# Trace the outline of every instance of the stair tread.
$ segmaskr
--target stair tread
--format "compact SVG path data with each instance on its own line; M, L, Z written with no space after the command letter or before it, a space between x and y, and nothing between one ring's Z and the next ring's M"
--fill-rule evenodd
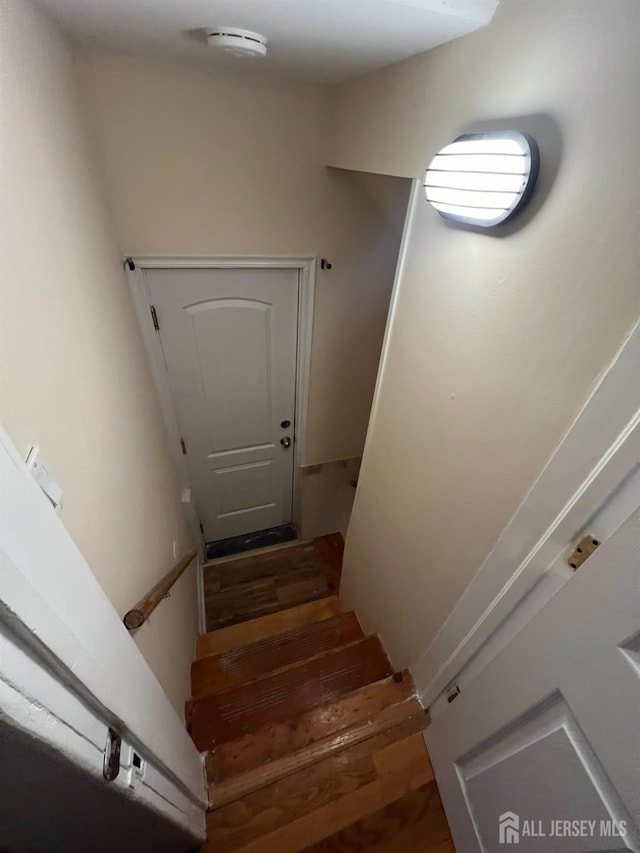
M315 843L389 804L404 797L407 793L433 781L433 774L422 735L415 728L415 722L407 721L402 724L354 745L340 754L331 756L313 766L294 773L287 778L256 791L209 814L207 822L210 848L223 853L276 850L293 853Z
M197 658L220 654L258 640L315 622L324 620L341 614L342 610L336 596L328 596L316 600L292 607L264 616L199 635L197 645Z
M231 778L209 788L209 808L214 809L242 798L248 794L287 778L292 774L321 762L332 756L336 756L358 744L399 725L406 724L414 731L422 731L427 721L425 714L416 697L393 706L377 715L340 732L273 760L267 762L255 769Z
M282 722L365 685L392 675L392 668L377 636L371 636L348 644L255 681L218 693L191 700L187 704L187 718L189 731L198 749L204 750L254 731L269 722Z
M353 611L332 618L301 626L279 634L272 635L221 654L200 658L193 662L191 672L192 697L196 698L209 693L220 692L235 686L261 678L276 671L364 637L362 630Z
M251 582L261 579L276 579L303 571L317 571L318 565L313 540L299 541L265 551L249 551L229 557L207 562L203 567L205 589L212 585L215 590L224 591L239 584Z
M240 558L231 561L210 565L204 570L203 579L207 627L211 631L271 614L278 611L283 607L290 607L328 596L330 592L321 560L312 542L301 542L292 547L287 547L260 554L248 552Z
M300 769L311 765L377 734L412 719L418 719L418 729L425 728L428 718L414 692L414 685L408 673L403 673L402 682L390 677L354 691L337 700L319 706L311 711L281 723L270 723L253 733L221 745L206 755L207 780L210 787L210 804L217 807Z

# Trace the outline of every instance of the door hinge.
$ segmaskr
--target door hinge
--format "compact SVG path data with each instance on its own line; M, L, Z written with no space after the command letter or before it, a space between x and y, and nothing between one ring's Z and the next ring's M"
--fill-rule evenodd
M159 325L157 313L155 306L151 305L153 306L150 306L150 311L152 318L155 331L159 331Z
M574 571L579 568L597 548L600 544L600 541L589 535L580 540L580 541L572 553L568 556L566 560L568 564Z
M180 437L180 444L183 455L187 454L186 444L184 438Z
M113 729L109 728L107 732L107 737L104 751L103 764L103 776L108 781L112 781L118 776L120 768L121 736Z

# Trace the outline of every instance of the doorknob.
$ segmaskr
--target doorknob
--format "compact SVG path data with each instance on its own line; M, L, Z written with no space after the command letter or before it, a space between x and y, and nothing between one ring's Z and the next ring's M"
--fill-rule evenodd
M286 449L290 447L291 445L291 439L289 436L285 436L280 440L280 444Z

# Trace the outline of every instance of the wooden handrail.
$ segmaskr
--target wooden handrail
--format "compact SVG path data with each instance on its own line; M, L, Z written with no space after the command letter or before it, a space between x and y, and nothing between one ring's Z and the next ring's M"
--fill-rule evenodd
M197 551L193 550L184 557L159 581L152 588L134 607L125 614L123 621L128 630L134 630L140 627L158 605L162 599L167 596L171 588L197 555Z

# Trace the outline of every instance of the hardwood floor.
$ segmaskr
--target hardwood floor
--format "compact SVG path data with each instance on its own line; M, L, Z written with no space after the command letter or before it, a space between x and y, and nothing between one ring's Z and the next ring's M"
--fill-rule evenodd
M327 543L319 553L313 542L303 542L258 554L212 562L204 567L204 584L207 631L213 631L330 595L331 591L326 572L335 586L334 547Z
M286 853L372 850L378 853L450 853L454 851L422 734L428 718L418 701L409 672L394 673L377 636L365 636L354 612L342 612L338 598L328 594L339 590L343 539L339 535L212 565L207 570L207 623L221 626L198 639L198 658L192 665L192 697L187 704L187 724L193 740L204 753L209 790L208 839L203 850L219 853Z
M337 597L331 596L289 609L282 610L264 617L237 624L199 636L197 644L197 653L199 658L209 655L219 654L225 651L235 649L245 644L313 622L339 615L341 611Z
M454 850L448 826L435 781L431 781L338 832L305 849L305 853L345 853L349 851L371 851L375 853L450 853Z

